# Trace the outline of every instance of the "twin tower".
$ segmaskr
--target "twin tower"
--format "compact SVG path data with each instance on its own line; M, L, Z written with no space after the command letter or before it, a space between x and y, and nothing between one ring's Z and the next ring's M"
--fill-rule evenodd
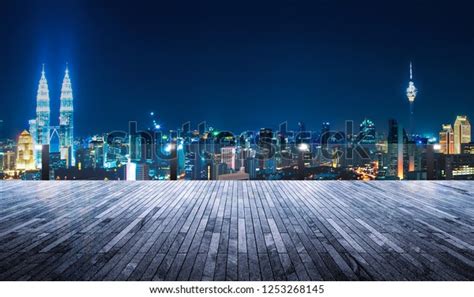
M41 157L43 148L49 148L51 138L54 133L58 134L59 138L59 148L61 160L65 162L65 167L75 166L73 129L73 93L67 64L62 85L60 99L60 107L59 126L51 126L50 119L50 101L49 90L43 63L41 75L39 82L36 100L36 118L29 121L30 127L30 131L35 143L35 159L37 168L41 168Z

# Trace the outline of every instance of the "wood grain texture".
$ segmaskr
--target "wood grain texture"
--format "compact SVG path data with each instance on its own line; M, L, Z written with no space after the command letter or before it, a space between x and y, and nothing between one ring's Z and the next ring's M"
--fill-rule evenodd
M127 182L73 181L30 182L18 181L0 181L0 280L277 280L474 280L474 183L469 181L363 182L339 181L244 181Z

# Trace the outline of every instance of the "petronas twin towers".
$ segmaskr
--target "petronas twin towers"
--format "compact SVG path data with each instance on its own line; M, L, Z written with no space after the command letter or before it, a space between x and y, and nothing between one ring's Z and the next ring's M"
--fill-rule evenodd
M67 167L75 166L73 133L74 129L73 122L73 97L71 81L69 75L67 64L62 85L60 99L60 107L59 126L51 126L50 119L50 103L49 90L44 67L43 65L37 93L36 118L29 121L30 125L30 132L35 142L35 158L38 169L41 167L41 152L43 145L50 145L51 136L54 132L59 133L59 147L61 159L65 161Z

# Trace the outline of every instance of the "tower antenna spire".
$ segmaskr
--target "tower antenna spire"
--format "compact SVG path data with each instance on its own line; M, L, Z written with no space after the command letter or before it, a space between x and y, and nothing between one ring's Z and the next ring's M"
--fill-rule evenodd
M408 88L406 90L406 95L409 101L410 109L410 128L409 132L414 135L414 102L418 91L413 81L413 68L411 60L410 62L410 79L408 84Z

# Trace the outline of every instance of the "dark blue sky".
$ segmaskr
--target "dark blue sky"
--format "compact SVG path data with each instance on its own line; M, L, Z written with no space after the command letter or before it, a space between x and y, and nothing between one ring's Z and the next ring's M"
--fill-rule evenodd
M78 135L83 135L126 128L128 120L138 120L142 125L148 121L148 111L155 111L166 128L173 128L188 120L194 125L204 120L220 129L239 131L267 126L276 127L278 123L287 120L293 129L298 121L304 121L308 129L319 130L321 121L328 121L341 128L346 118L359 122L366 116L372 118L379 129L386 129L388 117L395 117L406 124L408 120L408 103L404 94L408 81L408 64L412 59L415 69L415 82L420 91L414 107L418 132L437 132L442 123L453 122L457 113L474 117L474 23L468 1L246 1L47 1L18 1L3 3L0 12L0 62L0 118L5 120L8 132L12 135L28 126L27 120L34 117L36 90L42 62L46 64L52 104L52 122L57 124L60 86L65 62L69 62L75 98L75 127Z

